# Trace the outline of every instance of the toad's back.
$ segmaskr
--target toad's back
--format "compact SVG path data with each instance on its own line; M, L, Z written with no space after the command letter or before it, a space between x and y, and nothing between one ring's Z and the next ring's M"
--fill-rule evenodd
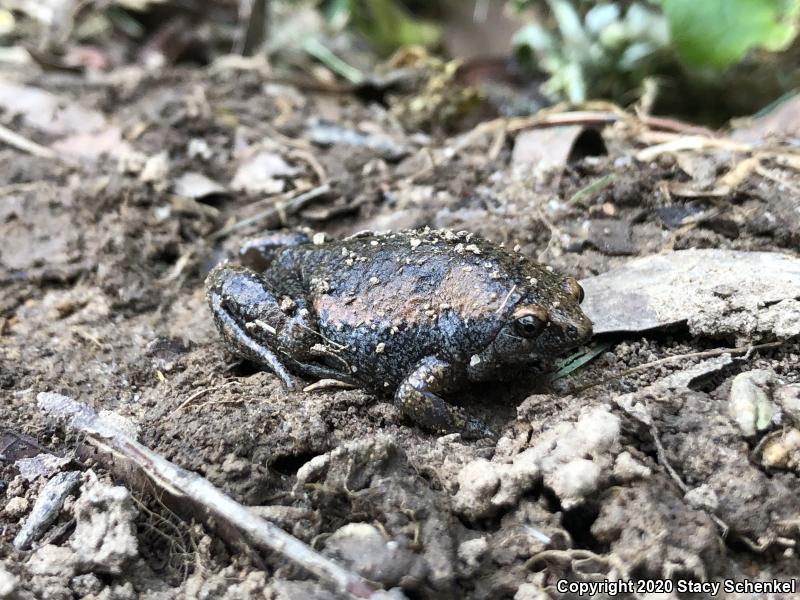
M434 232L401 233L362 236L317 246L307 245L285 248L275 266L287 276L303 280L310 303L317 315L320 332L357 371L364 371L392 385L421 357L434 355L453 360L464 360L484 346L502 325L503 309L510 294L525 275L507 253L498 253L493 246L465 234Z

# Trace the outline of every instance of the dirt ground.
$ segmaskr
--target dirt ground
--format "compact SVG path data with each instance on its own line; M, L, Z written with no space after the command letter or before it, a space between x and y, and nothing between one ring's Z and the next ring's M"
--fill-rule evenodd
M0 552L0 598L334 598L303 573L268 552L226 544L207 524L183 520L151 495L130 489L89 454L81 438L39 412L37 393L57 392L124 417L135 425L139 441L177 464L202 475L244 504L385 588L400 587L409 598L530 599L580 597L557 589L558 580L789 581L800 572L796 544L800 536L800 468L791 419L777 417L757 435L744 435L727 408L737 374L766 369L770 395L800 381L800 342L794 340L744 353L678 386L657 383L712 358L716 348L747 345L748 340L694 336L683 326L642 333L599 336L592 343L608 345L594 360L553 383L509 388L492 384L468 389L456 397L500 433L497 440L430 435L404 420L391 403L356 390L285 393L277 379L225 351L203 298L203 277L245 239L266 229L307 227L335 238L359 231L430 227L472 231L579 278L591 277L641 256L694 247L774 251L800 258L800 175L768 158L762 171L747 172L725 194L707 192L746 155L724 147L680 157L666 152L643 162L634 156L648 144L632 121L618 121L602 129L607 154L579 158L562 169L541 169L512 158L515 133L448 137L416 133L388 108L346 95L324 94L271 82L248 70L178 69L157 76L138 73L90 80L63 74L11 77L106 117L104 126L86 133L80 115L62 131L46 130L21 117L3 122L44 147L93 148L110 139L109 155L66 162L0 145ZM11 546L47 478L23 479L14 461L45 451L70 460L60 469L82 471L82 481L43 538L23 552ZM229 189L242 165L262 153L260 188L207 194L175 187L185 173L200 173ZM317 120L369 134L356 143L315 144ZM642 392L653 423L645 425L621 407L620 397ZM119 545L105 553L90 531L105 513L107 536ZM626 598L710 597L645 589ZM297 194L329 185L302 207L291 203ZM788 450L769 462L765 455L779 440ZM687 356L636 370L630 369L679 354ZM586 188L609 173L608 185ZM699 193L674 193L695 184ZM718 597L755 598L743 592Z

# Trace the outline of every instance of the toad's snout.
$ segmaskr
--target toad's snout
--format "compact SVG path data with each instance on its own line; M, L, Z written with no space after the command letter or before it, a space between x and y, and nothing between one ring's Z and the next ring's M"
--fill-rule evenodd
M573 319L563 323L558 323L558 330L560 330L560 334L556 334L563 345L568 345L572 347L580 345L588 341L593 336L593 324L589 318L582 314L580 319Z

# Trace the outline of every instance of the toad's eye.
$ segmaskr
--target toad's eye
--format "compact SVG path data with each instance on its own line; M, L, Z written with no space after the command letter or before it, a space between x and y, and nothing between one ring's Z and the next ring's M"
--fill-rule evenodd
M539 306L523 307L515 312L513 326L515 331L519 336L527 338L534 338L538 337L547 325L549 318L546 310Z
M546 322L533 315L528 315L521 317L514 322L514 327L516 331L520 336L528 338L535 338L540 334L546 325Z
M563 281L562 286L563 288L581 303L584 299L584 290L577 281L577 280L571 277L568 277Z

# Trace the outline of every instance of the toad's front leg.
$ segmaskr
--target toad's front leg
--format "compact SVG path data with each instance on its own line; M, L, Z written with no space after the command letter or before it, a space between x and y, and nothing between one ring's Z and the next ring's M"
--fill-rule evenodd
M407 416L422 427L439 433L459 432L466 438L473 438L491 436L492 432L479 420L468 415L463 409L449 404L439 395L455 387L455 379L454 368L448 363L433 356L428 356L420 361L413 370L401 383L396 391L394 399L395 405Z
M310 350L317 341L319 336L304 299L296 294L291 296L280 293L266 278L247 268L224 264L211 271L206 280L206 295L217 326L228 346L232 351L273 371L283 382L290 391L298 386L284 365L288 361L304 361L311 357Z

